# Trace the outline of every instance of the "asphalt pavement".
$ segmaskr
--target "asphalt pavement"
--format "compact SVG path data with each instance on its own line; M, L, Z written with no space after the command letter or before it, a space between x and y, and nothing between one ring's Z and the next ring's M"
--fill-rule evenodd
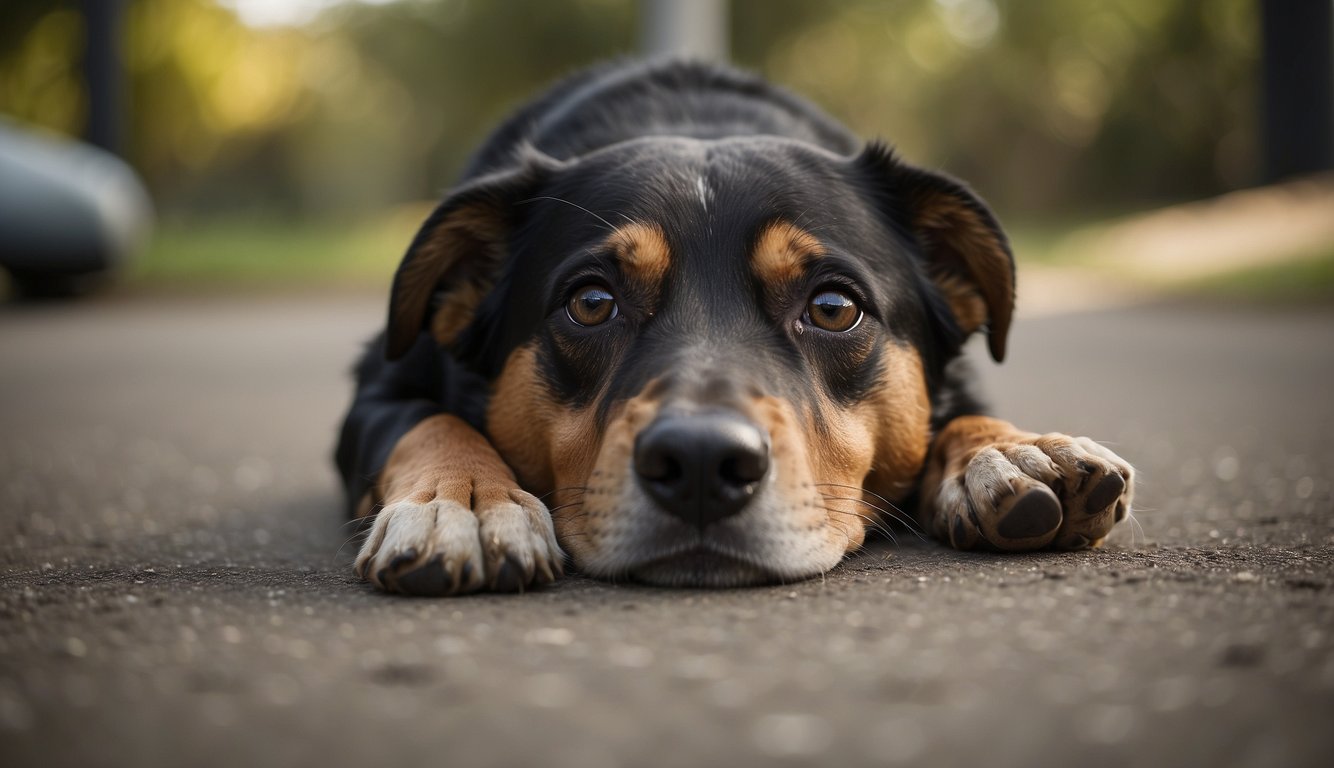
M1109 444L1139 469L1137 524L1122 524L1103 551L1017 556L955 553L902 531L815 581L738 591L668 590L571 578L533 594L416 600L378 595L352 577L350 539L328 454L350 390L349 363L384 312L379 296L105 299L77 305L0 306L0 764L6 766L469 765L546 767L816 765L1049 766L1325 766L1334 746L1334 310L1161 305L1020 318L1005 366L981 364L999 413L1033 430L1088 434Z

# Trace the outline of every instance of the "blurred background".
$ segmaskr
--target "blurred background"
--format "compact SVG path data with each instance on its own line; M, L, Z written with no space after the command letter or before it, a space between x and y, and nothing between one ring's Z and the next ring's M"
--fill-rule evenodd
M623 0L90 0L6 0L0 15L0 125L30 134L86 139L124 158L143 184L157 217L150 241L131 240L127 286L145 289L214 288L243 285L383 285L426 208L453 181L469 152L507 112L560 75L608 57L679 50L731 60L806 95L866 137L884 137L910 159L966 178L992 203L1015 237L1019 257L1035 267L1106 268L1146 285L1326 296L1334 279L1334 204L1327 175L1334 144L1330 7L1328 0L1066 0L1057 4L996 0L746 0L664 3ZM1294 178L1302 180L1253 195L1226 195Z
M0 0L0 295L0 407L0 766L509 765L592 768L653 765L1328 766L1334 707L1334 240L1334 0ZM556 77L611 56L669 53L729 59L809 97L863 135L892 141L909 160L966 178L992 203L1017 247L1019 314L1004 367L970 348L998 413L1027 429L1094 436L1136 465L1135 513L1100 551L1016 556L953 552L902 531L817 580L745 591L658 590L573 576L538 594L425 601L385 599L352 575L358 543L329 460L359 349L384 318L389 277L421 220L495 122Z

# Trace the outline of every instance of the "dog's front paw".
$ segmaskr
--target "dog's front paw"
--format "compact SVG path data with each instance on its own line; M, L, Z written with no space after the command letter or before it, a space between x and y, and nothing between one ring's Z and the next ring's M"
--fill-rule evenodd
M563 555L557 543L549 512L538 499L520 489L476 489L469 499L436 498L428 501L401 500L387 505L378 514L355 562L356 573L382 590L414 595L453 595L485 590L505 592L520 591L553 581L563 574Z
M971 457L963 471L945 479L937 500L950 543L958 549L992 548L1004 551L1027 551L1047 548L1076 549L1099 546L1115 524L1130 514L1134 480L1132 467L1114 453L1090 439L1053 433L1012 442L999 442L981 448Z

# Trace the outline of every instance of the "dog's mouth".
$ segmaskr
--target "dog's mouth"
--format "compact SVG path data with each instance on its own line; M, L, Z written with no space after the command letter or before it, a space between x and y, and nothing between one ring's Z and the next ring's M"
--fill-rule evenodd
M654 559L631 569L630 574L634 580L657 586L678 587L733 587L762 585L774 582L779 577L770 570L743 559L716 550L702 544L683 551Z

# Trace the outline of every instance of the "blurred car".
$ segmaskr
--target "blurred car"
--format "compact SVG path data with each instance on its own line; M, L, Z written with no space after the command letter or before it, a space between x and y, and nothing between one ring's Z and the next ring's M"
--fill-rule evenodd
M0 118L0 262L19 294L35 297L57 297L79 295L101 284L123 267L146 245L154 219L152 205L142 184L130 167L112 154L83 143L35 134L12 122Z

